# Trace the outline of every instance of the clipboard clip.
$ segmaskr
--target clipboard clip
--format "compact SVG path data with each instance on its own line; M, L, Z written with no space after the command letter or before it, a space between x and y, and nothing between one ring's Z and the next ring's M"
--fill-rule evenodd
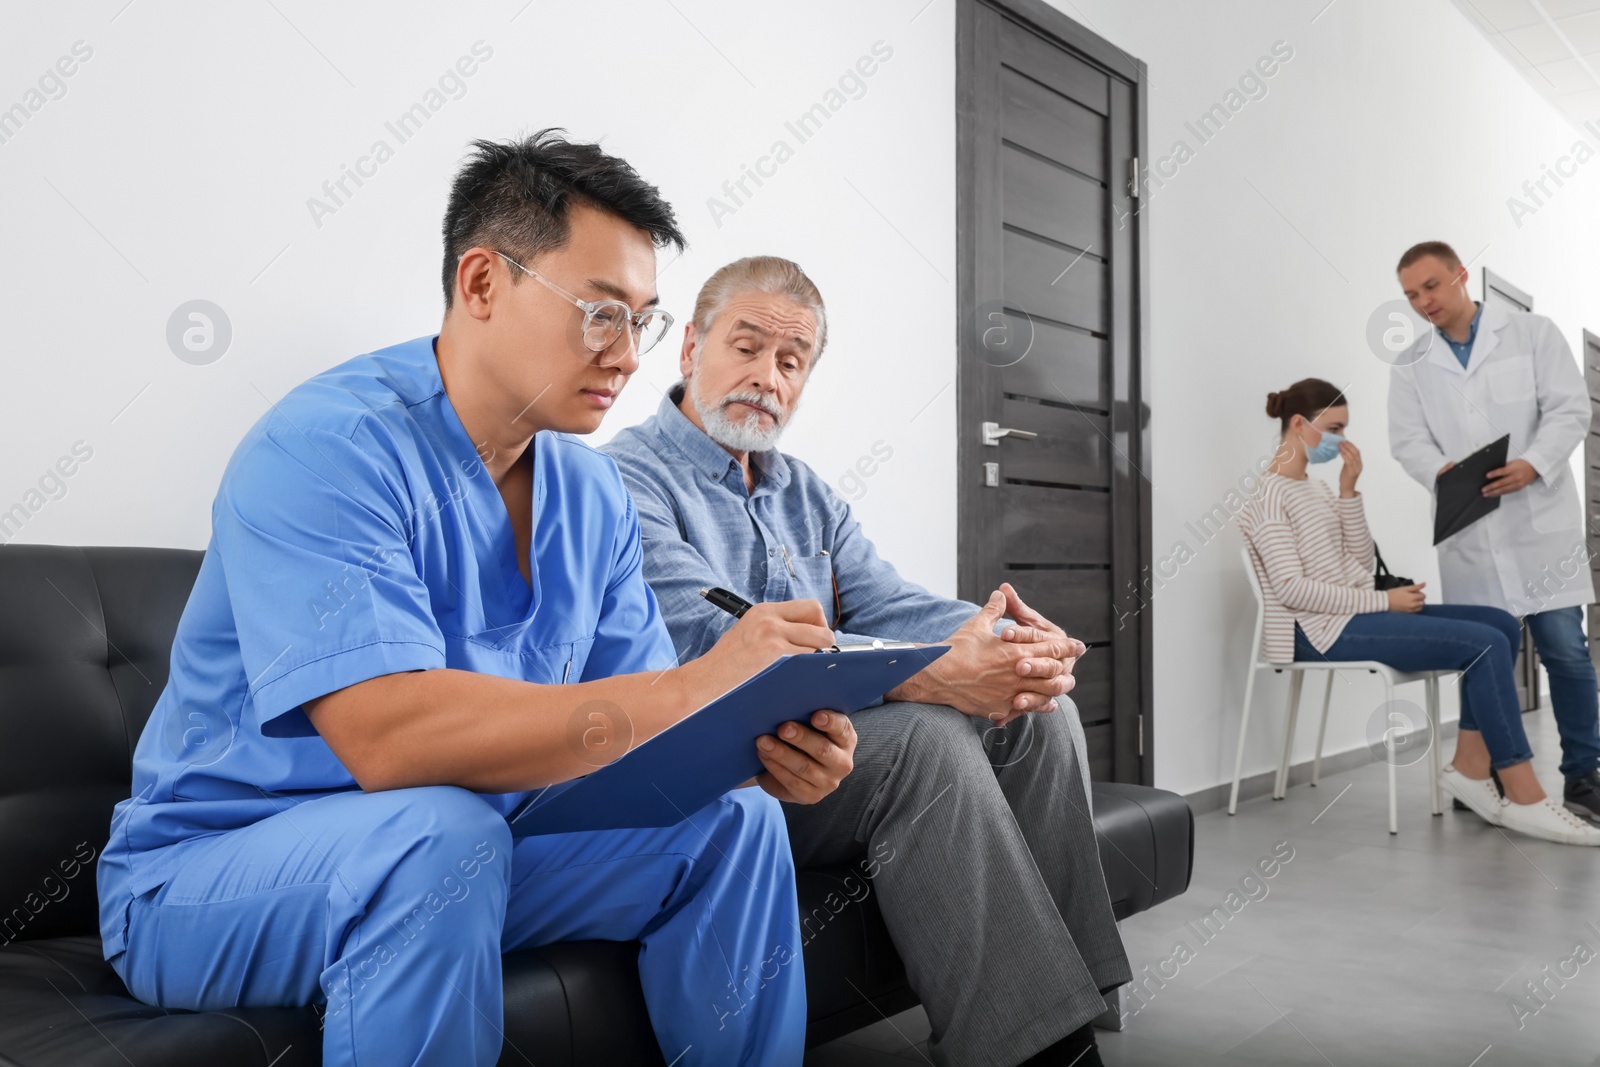
M915 642L901 641L886 641L879 639L875 639L869 642L838 645L828 649L821 649L817 651L828 653L841 653L882 650L914 649L919 647Z

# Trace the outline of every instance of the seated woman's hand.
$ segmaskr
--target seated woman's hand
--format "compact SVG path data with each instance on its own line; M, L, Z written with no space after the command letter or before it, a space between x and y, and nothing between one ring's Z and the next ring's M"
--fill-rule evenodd
M1419 613L1426 602L1423 590L1425 582L1387 589L1389 611L1398 612Z
M1340 473L1340 496L1345 498L1354 497L1356 484L1363 470L1362 458L1358 448L1347 439L1340 442L1339 451L1343 461Z

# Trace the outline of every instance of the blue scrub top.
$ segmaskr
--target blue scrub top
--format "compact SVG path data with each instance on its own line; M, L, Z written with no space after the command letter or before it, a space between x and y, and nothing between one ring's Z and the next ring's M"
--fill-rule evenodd
M133 898L162 884L183 857L183 842L250 824L309 799L360 788L308 720L302 702L379 675L447 667L543 683L573 682L670 667L676 656L655 599L642 577L639 521L613 461L569 436L543 431L533 439L533 517L529 583L521 576L506 506L444 390L430 336L351 359L306 381L281 400L245 435L228 464L212 508L212 537L173 642L169 680L134 751L132 797L117 804L99 870L101 928L107 960L125 949L126 909ZM496 809L508 814L528 793L483 794Z

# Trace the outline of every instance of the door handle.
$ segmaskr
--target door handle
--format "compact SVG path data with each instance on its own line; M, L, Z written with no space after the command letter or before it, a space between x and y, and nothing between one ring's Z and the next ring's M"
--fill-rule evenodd
M1021 440L1029 440L1039 437L1038 433L1034 432L1011 428L1001 428L997 422L982 422L981 427L983 445L998 447L1002 438L1011 437Z

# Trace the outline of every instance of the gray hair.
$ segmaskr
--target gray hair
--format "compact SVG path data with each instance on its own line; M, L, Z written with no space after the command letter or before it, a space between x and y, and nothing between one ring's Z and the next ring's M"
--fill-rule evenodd
M817 338L808 365L814 366L826 345L827 327L825 307L818 288L798 265L790 260L774 256L753 256L740 259L721 267L704 283L694 306L693 320L697 333L704 336L717 316L732 297L751 290L785 297L811 311L817 323Z

